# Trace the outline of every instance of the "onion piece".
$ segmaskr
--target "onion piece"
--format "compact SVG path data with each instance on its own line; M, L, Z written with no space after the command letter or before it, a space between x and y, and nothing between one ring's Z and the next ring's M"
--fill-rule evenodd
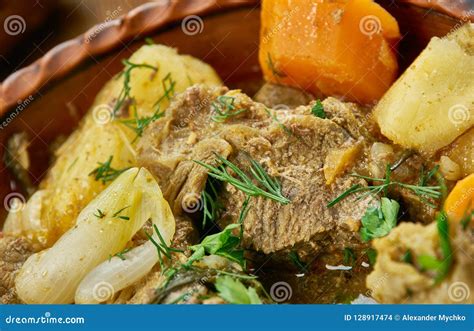
M123 173L81 211L77 219L75 226L68 231L50 248L33 255L28 258L15 280L16 291L20 299L27 303L50 303L55 304L72 303L77 288L82 279L95 267L113 255L123 250L126 244L148 219L155 219L162 214L160 203L163 197L158 185L151 174L145 169L132 168Z
M158 261L158 255L155 247L152 242L148 241L146 243L134 248L123 255L123 259L118 257L114 257L109 260L102 263L95 268L83 279L78 288L75 295L75 303L80 304L90 304L103 302L112 299L114 294L138 281L146 275ZM175 225L175 221L170 208L166 200L161 199L160 210L162 214L152 220L153 224L157 226L166 244L169 246L174 235ZM161 242L154 231L153 237L157 242Z

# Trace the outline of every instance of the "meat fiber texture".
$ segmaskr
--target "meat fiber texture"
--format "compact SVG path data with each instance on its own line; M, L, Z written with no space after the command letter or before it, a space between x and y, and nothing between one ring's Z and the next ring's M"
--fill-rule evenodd
M242 169L249 170L249 157L261 163L268 173L281 181L283 195L292 201L286 205L261 197L253 197L250 201L250 209L244 222L243 243L246 248L267 254L296 250L301 258L351 247L355 249L367 247L360 240L358 232L361 218L369 205L375 202L370 198L359 200L350 196L331 208L326 207L330 201L355 184L368 185L364 180L342 173L328 186L323 171L326 157L330 151L348 147L364 142L366 132L360 132L365 126L359 122L367 120L354 104L346 104L330 97L323 102L327 116L326 120L315 116L311 113L311 105L290 109L274 110L254 101L239 91L229 91L225 88L208 88L195 85L179 95L167 110L165 116L149 126L139 144L139 163L155 175L165 196L176 215L190 213L186 200L192 197L198 199L206 185L208 170L193 161L196 160L215 165L215 153L228 159ZM237 221L246 195L229 184L224 183L219 195L225 211L218 223L222 226ZM216 99L222 94L232 98L234 107L246 110L219 123L212 120Z

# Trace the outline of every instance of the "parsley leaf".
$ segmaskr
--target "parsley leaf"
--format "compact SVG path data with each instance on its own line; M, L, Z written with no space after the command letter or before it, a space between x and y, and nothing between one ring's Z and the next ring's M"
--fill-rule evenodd
M262 303L256 291L253 287L246 288L244 284L240 281L229 276L219 276L216 280L215 286L218 292L218 295L223 299L232 304L262 304Z
M381 200L381 207L372 207L368 208L365 214L362 218L362 227L360 231L361 237L364 242L366 242L374 238L384 237L384 236L388 235L392 228L396 227L398 213L400 206L397 201L383 197Z
M242 224L230 224L221 232L205 237L200 244L188 247L194 253L183 266L187 268L191 267L192 263L201 259L207 254L212 254L221 256L238 263L245 269L244 250L239 248L240 244L240 238L232 234L233 230L240 227Z
M311 113L315 116L323 119L327 118L327 116L324 110L324 108L320 100L316 100L316 102L312 108L311 109Z

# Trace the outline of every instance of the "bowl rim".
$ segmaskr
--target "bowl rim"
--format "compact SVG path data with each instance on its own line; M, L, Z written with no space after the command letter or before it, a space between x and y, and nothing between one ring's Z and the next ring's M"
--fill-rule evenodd
M93 57L103 55L119 47L124 42L142 38L167 25L184 19L189 16L195 15L200 16L208 15L219 11L248 6L260 7L260 0L207 0L193 1L171 0L156 0L156 1L143 4L133 9L117 19L102 22L93 26L84 33L72 39L63 42L54 47L41 57L29 65L10 74L0 85L0 117L6 115L11 108L30 96L36 94L49 83L54 82L66 75ZM409 4L422 8L434 10L441 14L459 19L464 14L451 12L448 9L425 0L399 0L399 4Z
M91 27L84 33L74 38L58 44L41 57L29 65L18 70L6 77L4 81L0 83L0 117L6 115L11 108L30 96L35 94L48 84L54 82L63 77L93 57L104 55L117 48L125 42L141 39L167 25L183 20L187 17L195 15L199 17L215 13L219 11L253 5L256 9L260 4L260 0L208 0L192 1L170 0L158 0L140 5L114 20L107 20Z

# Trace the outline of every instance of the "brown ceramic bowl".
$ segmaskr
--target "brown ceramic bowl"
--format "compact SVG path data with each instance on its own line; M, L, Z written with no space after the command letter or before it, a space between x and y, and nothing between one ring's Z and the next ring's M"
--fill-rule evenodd
M6 140L15 132L26 131L30 139L29 150L31 161L31 178L33 183L39 183L49 164L49 146L57 137L69 134L92 103L96 94L106 82L122 68L121 60L128 57L143 44L144 37L151 37L157 42L178 48L181 53L190 54L212 65L229 87L238 87L250 94L254 93L261 83L261 74L258 62L258 48L260 19L259 0L203 0L195 1L162 0L140 6L119 19L92 28L83 35L57 46L31 65L13 74L0 84L0 113L2 123L8 123L0 128L0 153L4 155ZM450 1L406 0L383 0L379 2L396 17L400 25L403 37L399 49L402 68L407 66L423 48L432 36L443 36L462 21L472 20L472 10L461 6L463 1L452 1L456 6L439 5ZM9 192L18 190L4 162L2 161L0 180L0 197L2 201ZM181 25L184 18L190 15L198 15L203 21L203 31L194 35L184 34ZM0 226L6 214L4 209L0 207Z

